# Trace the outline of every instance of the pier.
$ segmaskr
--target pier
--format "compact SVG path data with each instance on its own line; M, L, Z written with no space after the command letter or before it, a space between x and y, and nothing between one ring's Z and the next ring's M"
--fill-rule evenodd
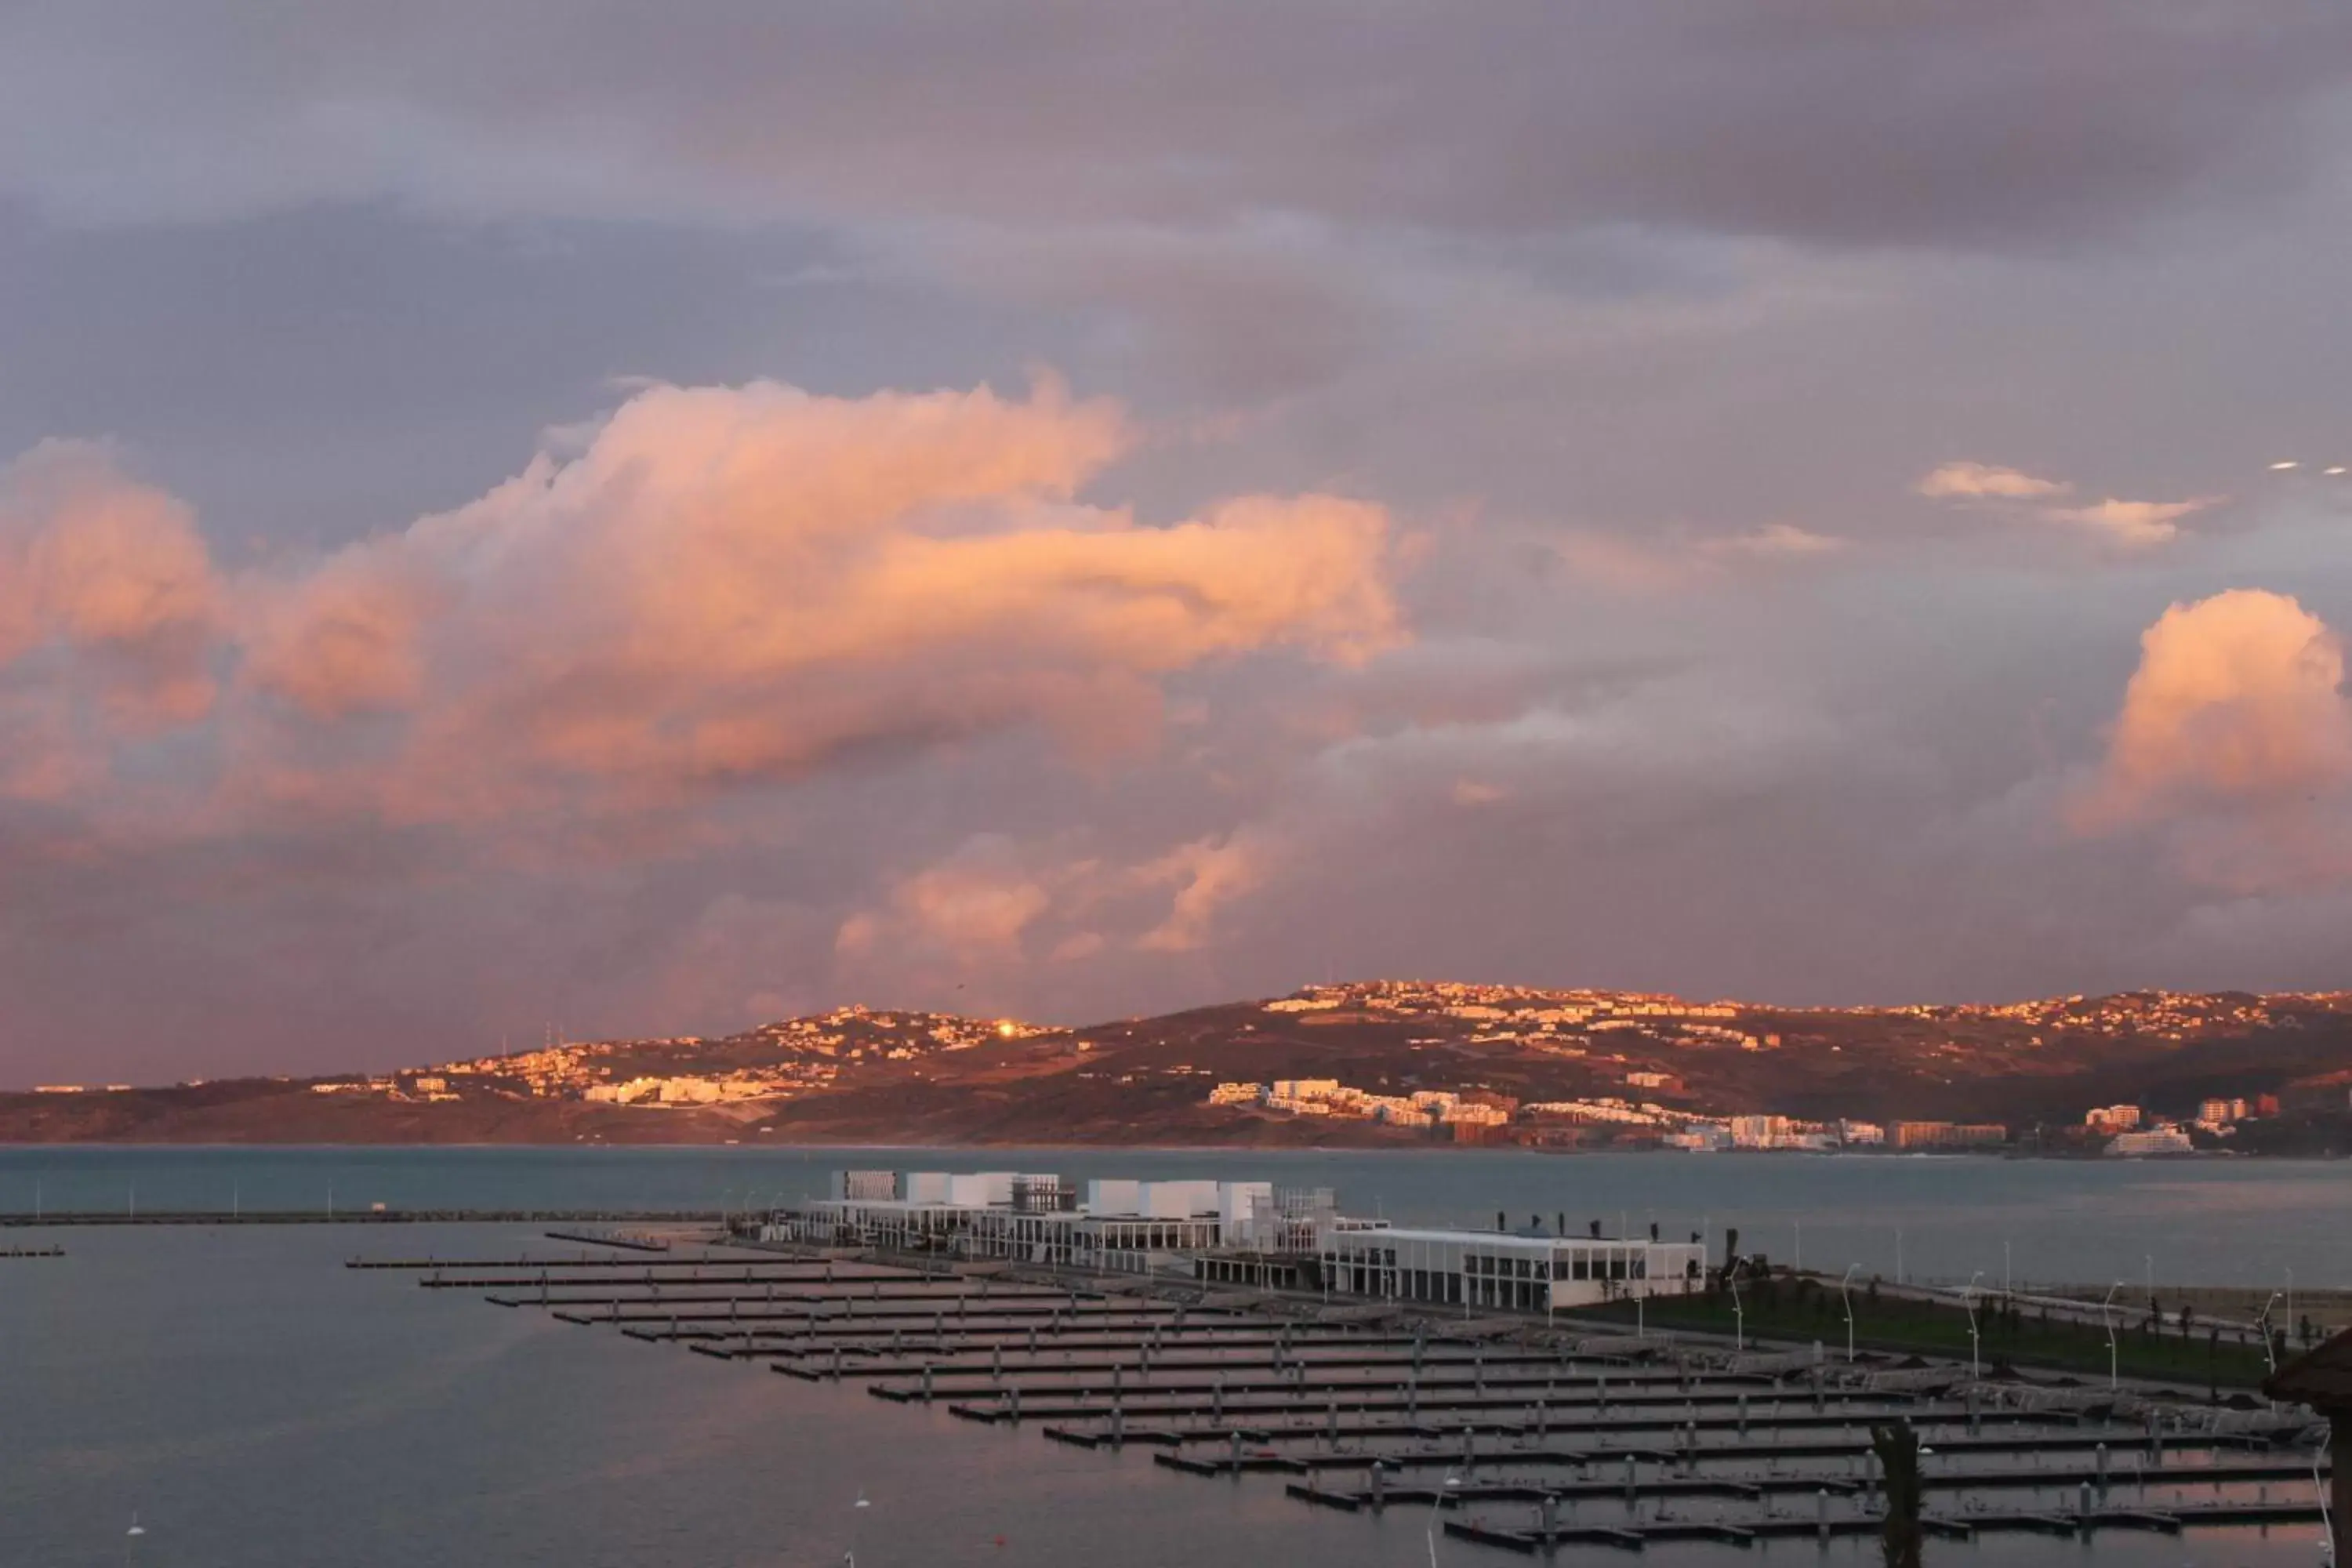
M128 1205L122 1209L0 1213L0 1228L140 1226L212 1226L460 1224L541 1224L569 1226L604 1223L695 1226L709 1231L722 1226L730 1216L717 1210L645 1211L641 1210L504 1209L448 1208L404 1209L383 1206L207 1210L137 1211ZM615 1246L610 1237L574 1237Z
M478 1292L487 1302L804 1381L859 1384L878 1401L935 1406L970 1422L1034 1430L1039 1439L1117 1453L1134 1444L1167 1472L1225 1485L1270 1475L1299 1503L1344 1514L1436 1507L1447 1537L1507 1552L1876 1534L1885 1510L1869 1429L1901 1419L1923 1438L1927 1532L1954 1539L2020 1531L2061 1535L2315 1523L2328 1464L2298 1414L2208 1408L2190 1396L1972 1379L1966 1365L1833 1356L1816 1345L1744 1352L1696 1336L1628 1335L1611 1324L1233 1289L1208 1283L839 1247L714 1244L651 1254L352 1260L351 1267L410 1272L420 1288Z

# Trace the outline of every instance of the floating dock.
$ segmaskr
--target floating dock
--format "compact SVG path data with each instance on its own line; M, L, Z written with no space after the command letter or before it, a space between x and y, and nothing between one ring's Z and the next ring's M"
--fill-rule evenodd
M1436 1507L1448 1537L1509 1552L1877 1534L1885 1515L1870 1428L1899 1419L1922 1436L1927 1532L1955 1539L2016 1531L2064 1536L2317 1523L2328 1460L2296 1417L2072 1386L1972 1380L1964 1367L1797 1352L1768 1354L1524 1317L1424 1313L1150 1279L810 1249L679 1246L659 1255L352 1260L352 1267L412 1271L421 1288L478 1291L489 1302L808 1381L856 1382L883 1402L935 1405L967 1422L1034 1428L1044 1439L1100 1451L1143 1447L1160 1469L1223 1481L1270 1474L1299 1502L1344 1513Z

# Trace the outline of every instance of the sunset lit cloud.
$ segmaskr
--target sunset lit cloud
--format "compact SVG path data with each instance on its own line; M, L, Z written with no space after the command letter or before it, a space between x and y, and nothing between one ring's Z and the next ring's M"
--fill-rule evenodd
M2073 801L2072 820L2079 830L2100 834L2155 825L2168 828L2199 876L2236 890L2336 879L2352 873L2352 700L2344 692L2345 654L2340 636L2289 595L2242 588L2169 607L2142 637L2140 663L2125 692L2099 772Z
M2201 497L2176 502L2135 501L2108 499L2088 506L2050 509L2046 514L2053 521L2078 525L2126 547L2142 547L2167 542L2179 536L2179 520L2218 505L2225 498Z
M1941 500L2037 500L2063 494L2071 488L2067 483L2038 478L2019 469L1969 461L1944 464L1921 478L1915 488L1921 496Z
M79 450L37 451L13 468L5 539L20 561L0 623L18 659L48 640L102 665L118 700L182 721L201 717L212 695L205 650L215 637L239 650L227 794L402 822L482 820L521 810L640 810L716 790L795 778L854 752L872 756L1028 725L1079 758L1132 751L1153 741L1160 678L1207 661L1274 649L1352 665L1403 637L1389 579L1390 526L1380 508L1329 496L1236 497L1165 527L1072 498L1129 443L1119 411L1046 387L1024 402L982 391L831 400L759 383L740 388L648 388L617 410L575 459L542 458L475 502L337 552L299 571L255 574L226 595L184 507Z
M0 468L0 669L51 647L68 664L55 679L93 681L109 713L138 727L187 721L203 717L215 697L206 655L223 618L222 588L188 508L163 491L123 476L102 447L50 440Z
M2170 502L2108 499L2083 505L2060 504L2054 500L2074 490L2072 483L2036 477L2018 469L1968 461L1945 464L1924 476L1914 487L1916 493L1928 499L1977 504L2008 517L2063 525L2126 551L2169 543L2180 534L2179 520L2223 503L2225 496L2203 496Z

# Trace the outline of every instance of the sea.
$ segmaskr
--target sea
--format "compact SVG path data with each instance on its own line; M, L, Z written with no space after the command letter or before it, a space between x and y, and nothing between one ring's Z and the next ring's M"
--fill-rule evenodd
M1143 1448L1098 1453L867 1397L856 1384L811 1384L416 1285L412 1275L343 1268L351 1256L496 1257L557 1248L539 1225L0 1226L0 1247L58 1243L66 1257L0 1258L0 1565L544 1564L599 1568L740 1564L1356 1565L1503 1563L1500 1553L1428 1534L1424 1510L1336 1515L1286 1499L1278 1476L1212 1482L1161 1471ZM816 1194L840 1166L1249 1178L1334 1189L1344 1208L1412 1223L1567 1222L1704 1235L1834 1271L1925 1279L2095 1284L2111 1282L2352 1288L2352 1164L2276 1162L2088 1163L1780 1155L1540 1156L1520 1152L849 1149L205 1149L0 1147L0 1213L441 1209L762 1207ZM1929 1544L1933 1563L2299 1564L2319 1562L2315 1528L2158 1536L2105 1532L2094 1544L2020 1535ZM1653 1547L1675 1565L1780 1558L1856 1567L1876 1562L1874 1544Z

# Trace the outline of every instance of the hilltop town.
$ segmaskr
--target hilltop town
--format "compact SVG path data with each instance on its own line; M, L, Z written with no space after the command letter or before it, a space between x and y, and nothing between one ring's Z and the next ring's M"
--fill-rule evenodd
M2140 993L1980 1005L1799 1009L1609 991L1376 980L1083 1028L851 1006L728 1036L548 1043L525 1050L432 1061L392 1072L194 1082L158 1089L53 1084L0 1097L0 1140L649 1142L887 1141L980 1143L1508 1144L1553 1149L1947 1151L2114 1154L2352 1152L2352 995Z

